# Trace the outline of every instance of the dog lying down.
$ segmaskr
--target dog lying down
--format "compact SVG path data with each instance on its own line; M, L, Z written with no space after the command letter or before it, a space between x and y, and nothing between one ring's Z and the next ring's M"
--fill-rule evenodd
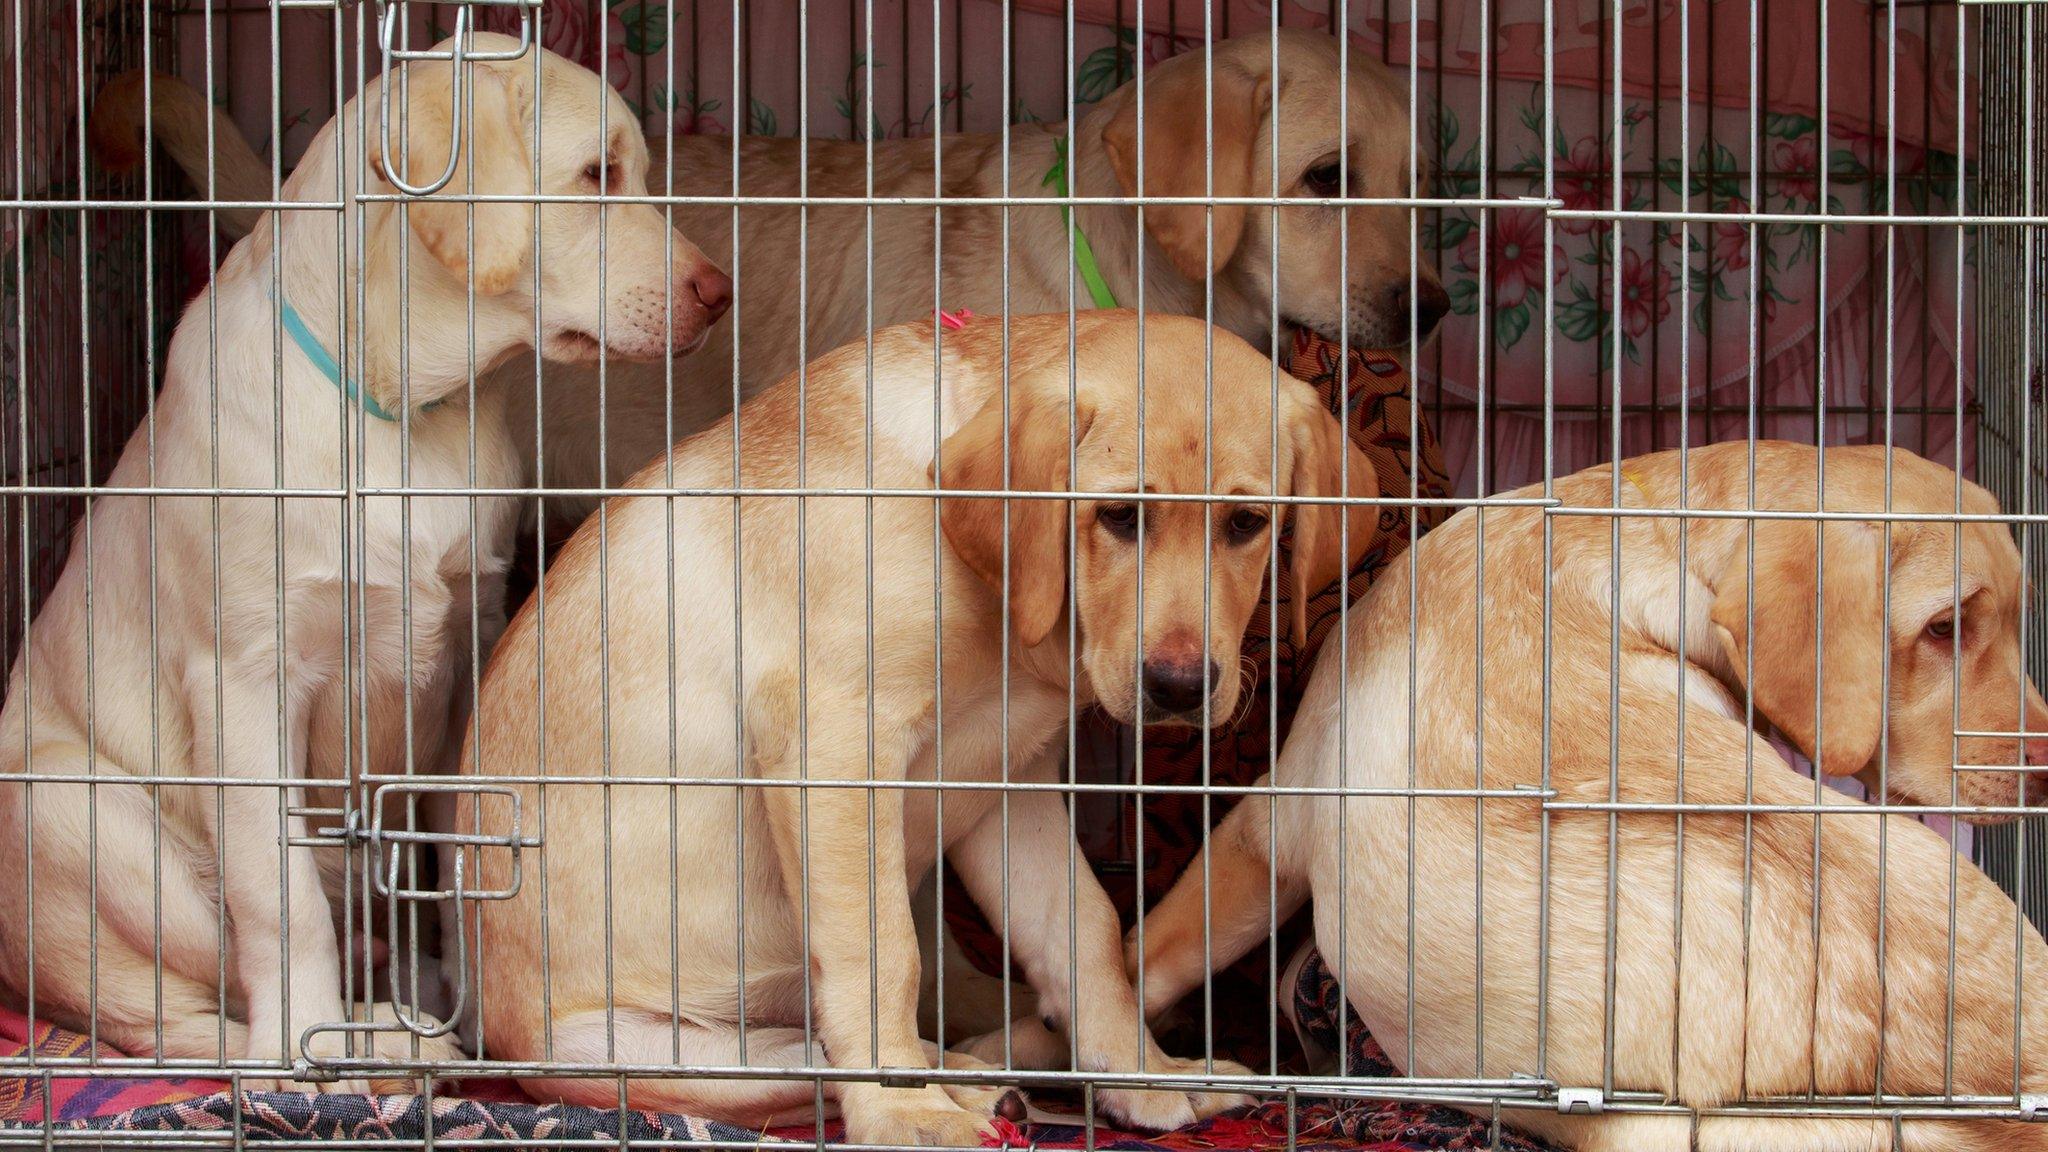
M1214 331L1213 428L1205 428L1205 327L1193 318L1150 316L1143 327L1144 389L1139 390L1140 325L1129 311L1078 316L1071 425L1066 315L1015 318L1006 398L1002 322L986 317L944 337L937 402L928 325L877 332L871 399L859 344L812 363L802 424L792 377L739 409L745 487L1066 492L1071 461L1078 499L904 498L616 498L569 543L549 573L544 615L531 607L511 624L486 676L465 772L504 777L534 811L533 774L550 778L546 841L527 874L548 876L545 916L538 883L481 910L483 1035L491 1053L505 1058L871 1071L824 1086L856 1142L978 1145L1008 1096L1001 1086L890 1087L874 1082L874 1068L929 1070L936 1056L916 1031L919 955L908 892L946 854L985 909L1008 910L1014 953L1046 1013L1071 1030L1082 1068L1200 1074L1202 1064L1167 1057L1145 1031L1121 961L1118 918L1083 864L1072 909L1062 876L1075 849L1057 792L1016 791L1003 818L990 782L1057 779L1041 754L1075 709L1098 705L1119 719L1193 724L1228 717L1237 703L1239 642L1261 591L1277 521L1291 517L1299 584L1331 583L1368 542L1376 509L1282 500L1377 495L1371 468L1312 392L1233 335ZM691 1077L629 1080L627 1104L755 1124L812 1115L810 1081ZM1123 1126L1172 1128L1244 1101L1233 1093L1103 1089L1100 1114ZM636 476L634 486L733 484L733 429L721 421ZM616 1106L615 1081L532 1078L528 1090L547 1097ZM758 787L587 785L597 779L736 776L764 781ZM953 790L868 788L868 780L930 782L940 773ZM480 883L501 885L511 861L487 853ZM487 799L483 827L507 818ZM987 1067L949 1052L946 1067ZM1160 499L1214 491L1214 502Z
M1484 515L1484 588L1477 587L1481 517L1469 509L1431 532L1416 549L1417 580L1384 579L1353 610L1342 650L1327 644L1272 780L1282 786L1507 790L1544 783L1545 526L1550 528L1549 840L1534 798L1283 796L1240 803L1210 838L1206 874L1198 862L1148 920L1144 956L1148 1008L1165 1008L1203 979L1205 874L1216 965L1233 961L1313 894L1317 940L1360 1016L1394 1062L1414 1077L1503 1078L1539 1070L1564 1087L1611 1085L1703 1110L1741 1099L1954 1095L1999 1101L2048 1090L2048 946L2001 889L1910 815L1885 815L1803 777L1744 722L1750 705L1829 775L1856 775L1898 804L1957 805L1966 819L2011 820L2042 792L2023 773L2048 761L2048 741L1997 734L2048 731L2048 706L2022 672L2017 635L2026 582L2010 531L1998 521L1892 521L1623 517L1615 588L1609 517L1509 508ZM1921 1149L2048 1148L2048 1129L2037 1124L1927 1117L1689 1115L1508 1109L1509 1123L1583 1150ZM1826 510L1981 516L1998 512L1991 494L1908 452L1859 447L1826 450ZM1757 443L1752 506L1746 443L1689 451L1687 508L1815 511L1816 448ZM1567 509L1678 507L1681 457L1673 451L1569 476L1554 488ZM1669 809L1608 814L1613 803L1722 805L1676 817ZM1484 667L1484 732L1474 713ZM1281 907L1268 908L1269 860Z

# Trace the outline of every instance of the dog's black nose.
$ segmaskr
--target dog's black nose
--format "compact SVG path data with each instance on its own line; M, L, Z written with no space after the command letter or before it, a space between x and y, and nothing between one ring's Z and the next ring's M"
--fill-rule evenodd
M1218 670L1215 662L1157 662L1147 661L1142 678L1142 688L1147 706L1154 712L1177 715L1186 714L1198 710L1209 691L1218 681Z
M1428 339L1451 308L1451 302L1445 290L1433 279L1421 280L1414 285L1413 298L1411 306L1411 285L1405 280L1392 289L1391 313L1395 330L1406 333L1412 311L1417 341Z

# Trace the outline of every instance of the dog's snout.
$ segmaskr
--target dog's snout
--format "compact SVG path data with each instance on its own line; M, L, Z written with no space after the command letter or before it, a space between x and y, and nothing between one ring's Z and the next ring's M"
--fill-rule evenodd
M1406 279L1391 288L1390 309L1395 328L1406 332L1412 315L1417 340L1428 338L1451 308L1451 301L1445 290L1433 279L1418 279L1411 285Z
M1218 667L1214 661L1196 660L1148 660L1143 669L1142 686L1147 706L1159 712L1177 715L1189 713L1198 709L1209 692L1218 682Z
M730 277L717 268L708 266L693 274L690 282L692 292L712 321L725 314L731 304L733 286Z

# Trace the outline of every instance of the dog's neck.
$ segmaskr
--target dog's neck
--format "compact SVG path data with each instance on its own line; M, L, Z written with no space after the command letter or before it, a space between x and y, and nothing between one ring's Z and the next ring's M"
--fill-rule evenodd
M466 326L469 312L460 289L450 286L448 273L405 234L404 225L389 208L373 206L360 233L351 214L345 246L347 274L337 274L329 260L282 260L277 270L251 268L251 279L295 313L306 337L332 360L331 371L324 371L313 352L288 354L286 360L331 388L365 397L382 417L367 423L395 425L408 408L412 419L422 418L424 409L467 396L472 372L480 380L491 366L530 343L530 333L498 330L507 326L479 307L473 339ZM285 251L334 253L332 226L300 232L301 221L287 219L284 224ZM271 262L270 229L261 226L240 244L232 258L264 266ZM411 246L401 266L401 245Z
M1205 286L1183 278L1163 251L1142 235L1134 205L1078 204L1071 209L1074 226L1085 237L1103 279L1120 307L1154 312L1202 316ZM1126 194L1108 160L1101 137L1114 112L1100 106L1083 115L1074 128L1074 144L1066 160L1075 196L1116 197ZM1059 182L1042 182L1058 161L1057 146L1066 139L1066 125L1054 124L1042 131L1012 130L1010 182L1015 194L1053 198L1064 194ZM1242 299L1219 275L1215 279L1215 321L1262 348L1268 343L1265 310ZM1038 283L1065 286L1072 266L1066 242L1036 248L1018 247L1011 258L1025 260ZM1076 307L1094 306L1077 269L1072 273ZM1143 249L1143 293L1139 291L1139 260ZM1000 189L988 188L985 194L1000 195Z
M1070 666L1068 636L1068 617L1063 613L1043 641L1030 648L1013 646L1011 660L1015 666L1031 678L1060 693L1068 692ZM1094 704L1096 696L1083 671L1073 682L1073 699L1077 708L1086 709Z

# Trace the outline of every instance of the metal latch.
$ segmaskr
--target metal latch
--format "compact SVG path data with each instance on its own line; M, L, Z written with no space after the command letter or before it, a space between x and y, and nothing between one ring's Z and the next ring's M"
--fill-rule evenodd
M525 833L520 792L511 787L462 781L419 779L384 783L374 788L369 805L370 825L359 836L361 843L379 863L371 872L378 895L395 901L506 900L516 895L522 885L523 850L541 846L540 836ZM475 811L481 814L484 798L501 797L509 806L509 825L503 832L426 830L387 826L387 812L394 810L395 802L435 794L475 797ZM405 848L416 845L434 845L444 872L431 888L410 886L399 879ZM503 887L494 889L472 887L464 878L479 872L472 862L473 854L487 848L505 848L510 854L511 872Z
M1571 1115L1591 1115L1600 1114L1604 1109L1604 1096L1602 1090L1587 1088L1561 1088L1557 1092L1557 1110L1560 1114Z
M371 882L376 894L385 899L386 940L399 940L400 905L455 901L455 914L442 922L453 926L452 950L440 957L451 1001L446 1022L433 1019L417 1006L399 1003L394 984L391 1018L362 1022L321 1023L308 1030L308 1036L318 1033L395 1034L432 1038L451 1033L468 1010L470 968L469 927L463 901L507 901L519 892L523 882L523 852L541 846L541 838L524 830L521 793L512 787L443 778L423 778L384 782L373 788L366 812L347 811L341 826L321 828L316 841L363 849L372 859ZM510 813L506 826L499 832L423 830L413 825L421 797L451 794L473 799L474 811L481 813L486 798L501 798L500 810ZM477 887L472 880L480 871L477 857L487 848L505 848L511 859L509 874L498 888ZM413 865L419 846L435 847L438 867L431 883L420 883ZM302 1043L302 1054L317 1073L322 1067Z
M2019 1097L2019 1105L2022 1118L2027 1121L2037 1121L2048 1120L2048 1094L2036 1093L2022 1093Z
M465 109L464 88L465 63L514 61L523 58L538 40L536 33L542 0L457 0L449 49L415 49L406 46L406 26L413 0L379 0L378 34L383 66L378 80L385 179L406 196L427 196L446 186L453 179L459 160ZM447 164L439 177L424 183L413 183L401 149L393 149L391 135L392 116L391 83L395 63L446 60L452 72L450 134ZM517 48L499 51L478 51L473 48L474 10L478 6L516 9L519 16Z

